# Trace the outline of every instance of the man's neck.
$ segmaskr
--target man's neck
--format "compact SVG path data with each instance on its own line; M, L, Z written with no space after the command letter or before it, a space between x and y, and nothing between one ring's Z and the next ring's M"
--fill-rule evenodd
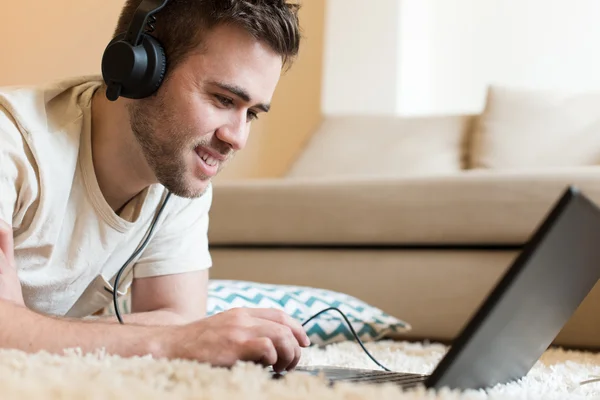
M114 211L119 210L131 199L153 182L152 174L145 160L140 148L131 131L126 105L127 100L122 99L112 102L106 99L102 87L95 94L92 101L92 121L91 136L93 165L100 190L107 202Z

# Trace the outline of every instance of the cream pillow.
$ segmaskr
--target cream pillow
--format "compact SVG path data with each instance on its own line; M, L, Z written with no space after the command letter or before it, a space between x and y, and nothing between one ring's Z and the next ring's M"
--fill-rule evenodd
M405 118L394 116L332 116L326 118L307 144L287 175L288 178L337 177L345 176L360 177L391 177L395 176L452 173L459 171L464 167L465 146L463 142L472 121L470 116L433 117L423 118Z
M578 93L561 93L557 91L543 90L520 89L492 86L488 90L485 108L475 127L471 144L469 168L496 169L600 165L600 92Z

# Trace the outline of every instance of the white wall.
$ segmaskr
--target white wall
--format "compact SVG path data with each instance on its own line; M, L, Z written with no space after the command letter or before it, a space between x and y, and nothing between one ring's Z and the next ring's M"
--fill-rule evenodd
M430 44L434 38L432 31L435 27L435 22L434 18L436 9L435 4L426 0L419 0L415 1L398 1L396 20L398 27L397 51L398 65L394 72L397 76L396 95L396 113L400 114L417 110L428 109L435 100L435 93L436 59L435 48Z
M336 44L326 48L324 83L325 114L345 112L388 113L390 104L394 104L394 113L404 115L462 113L479 112L483 106L486 87L491 84L538 88L577 90L600 90L600 0L385 0L376 7L360 1L328 0L326 42ZM393 82L394 101L389 100L390 87L378 91L373 87L384 87L383 82ZM360 35L363 42L357 46L354 40L343 40L348 35ZM349 97L341 90L345 85L356 91ZM381 41L384 32L389 36L397 35L388 41ZM360 85L354 83L360 78L367 78ZM345 62L348 58L354 63L350 68Z
M362 113L395 113L397 97L396 90L396 71L398 67L396 50L398 37L397 8L399 4L397 0L375 0L376 7L372 1L358 0L326 0L323 78L322 107L325 114Z

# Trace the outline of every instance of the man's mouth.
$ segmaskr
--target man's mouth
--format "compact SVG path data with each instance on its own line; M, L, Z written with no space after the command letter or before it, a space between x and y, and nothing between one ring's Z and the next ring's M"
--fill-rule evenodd
M213 157L208 153L202 150L203 149L199 149L198 148L197 153L202 160L209 166L216 166L218 163L220 161Z

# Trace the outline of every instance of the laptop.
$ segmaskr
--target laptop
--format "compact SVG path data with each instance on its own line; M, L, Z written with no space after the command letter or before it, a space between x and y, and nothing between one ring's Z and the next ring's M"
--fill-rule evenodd
M548 348L600 278L600 209L575 187L569 186L528 241L522 251L473 315L434 370L427 375L379 370L367 370L321 366L298 366L292 373L306 373L325 377L333 385L336 381L375 383L395 383L405 388L421 385L433 389L449 388L462 390L473 389L483 389L520 379L525 376ZM273 374L275 378L282 379L286 374Z

